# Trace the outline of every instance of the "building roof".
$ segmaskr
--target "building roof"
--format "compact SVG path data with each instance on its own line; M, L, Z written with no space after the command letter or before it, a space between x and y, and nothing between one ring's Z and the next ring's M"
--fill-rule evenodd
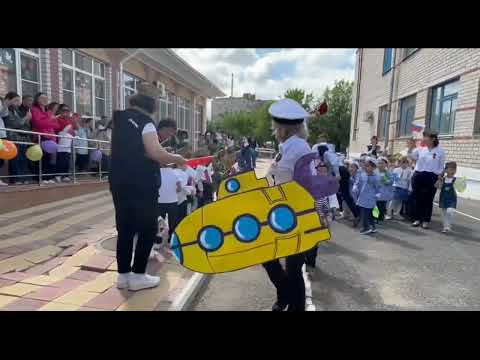
M167 48L143 48L135 49L130 48L121 50L129 54L137 53L135 57L146 64L170 77L177 82L192 90L198 94L209 98L213 98L223 96L227 96L220 89L199 72L192 67L172 50Z

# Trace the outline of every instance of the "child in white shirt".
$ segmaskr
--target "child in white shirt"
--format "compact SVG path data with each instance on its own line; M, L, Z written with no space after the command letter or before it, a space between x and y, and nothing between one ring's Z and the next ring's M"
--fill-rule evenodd
M56 181L59 182L63 181L65 182L69 182L71 181L68 175L70 172L70 166L71 152L73 137L70 133L72 130L72 125L67 125L58 135L60 136L57 151L56 169L56 173L61 174L61 175L56 176Z
M393 177L394 199L390 201L386 218L388 220L394 219L395 215L399 214L402 207L408 200L409 194L409 190L411 186L411 180L413 173L409 161L407 157L402 157L399 161L399 166L393 170Z
M182 168L173 169L177 177L176 190L177 195L178 213L178 224L187 216L187 207L188 203L187 200L187 196L194 194L194 188L192 185L188 185L188 179L189 177L186 171L186 167Z

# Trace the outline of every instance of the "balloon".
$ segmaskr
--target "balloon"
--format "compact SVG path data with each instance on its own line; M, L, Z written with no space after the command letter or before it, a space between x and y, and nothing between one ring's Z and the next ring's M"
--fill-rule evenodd
M372 214L374 218L378 219L380 214L378 207L376 207L372 210Z
M4 148L3 142L1 138L0 140L0 150L1 152Z
M52 154L57 152L57 150L58 146L56 142L52 140L45 140L47 141L43 141L41 144L42 149L47 153Z
M454 187L458 192L463 193L466 189L467 185L466 182L466 178L464 177L460 178L456 178L454 185Z
M14 159L17 155L18 151L16 145L12 142L8 140L3 140L2 143L3 147L0 151L0 159L5 160L10 160Z
M40 160L43 156L43 152L40 146L41 145L36 144L29 147L26 152L26 155L29 160L35 162Z
M323 115L327 113L328 111L328 106L326 102L325 101L321 103L318 109L318 113L321 115Z
M91 156L91 160L95 162L100 162L102 158L102 152L99 150L97 150L93 152Z

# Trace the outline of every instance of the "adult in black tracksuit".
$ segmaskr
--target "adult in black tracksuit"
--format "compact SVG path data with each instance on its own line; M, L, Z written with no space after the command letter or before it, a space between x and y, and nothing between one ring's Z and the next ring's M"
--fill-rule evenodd
M130 99L130 109L114 112L111 151L111 170L109 178L111 192L115 208L116 224L118 234L117 247L117 262L119 275L117 287L138 290L157 286L160 278L145 274L148 258L158 229L157 218L158 190L161 182L159 164L175 163L182 165L186 162L180 155L171 155L162 148L159 142L156 128L151 116L155 112L157 107L156 102L157 94L154 86L147 84L139 84L139 93ZM137 238L133 266L131 264L134 240L136 234Z

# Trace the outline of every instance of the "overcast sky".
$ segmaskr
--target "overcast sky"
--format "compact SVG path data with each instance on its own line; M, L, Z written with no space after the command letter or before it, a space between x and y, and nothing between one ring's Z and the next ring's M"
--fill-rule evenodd
M312 93L319 98L326 86L332 86L334 81L342 79L353 80L354 76L354 64L355 60L354 49L281 49L251 48L207 48L203 49L181 48L174 50L193 67L204 75L230 97L231 89L231 74L234 73L234 96L238 97L245 93L255 93L258 99L279 99L288 88L300 88ZM208 105L207 116L211 114Z

